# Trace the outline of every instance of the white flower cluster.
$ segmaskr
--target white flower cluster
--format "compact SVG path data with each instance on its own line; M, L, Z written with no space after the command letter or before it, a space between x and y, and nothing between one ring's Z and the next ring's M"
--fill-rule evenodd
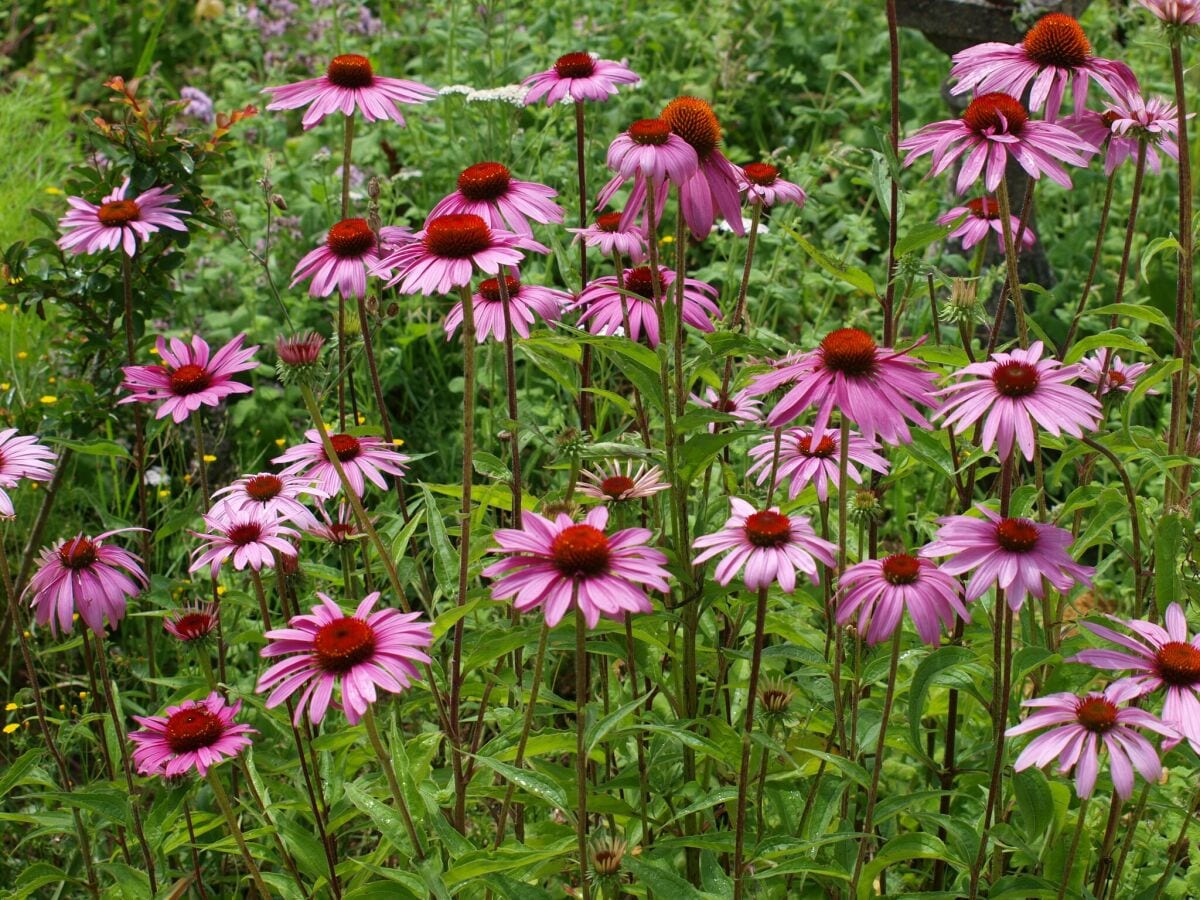
M481 102L503 102L522 107L529 88L520 84L513 84L495 88L477 89L465 84L455 84L439 88L439 94L444 96L457 94L465 97L466 101L470 103Z

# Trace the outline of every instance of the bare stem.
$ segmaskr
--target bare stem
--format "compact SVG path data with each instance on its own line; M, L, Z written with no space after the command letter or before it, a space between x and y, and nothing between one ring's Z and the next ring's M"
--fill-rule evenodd
M423 861L425 857L409 808L398 781L390 754L379 734L372 708L369 705L363 717L363 722L373 748L382 766L397 809L400 813L407 833L417 859Z
M228 826L235 839L256 889L263 898L269 898L273 895L266 886L253 856L246 843L244 835L239 825L228 796L214 766L208 770L207 779Z
M576 681L576 770L577 794L576 827L580 874L580 886L579 895L584 900L589 900L590 894L588 878L588 824L587 799L586 713L588 688L586 657L586 635L587 627L583 611L579 609L576 601L575 677Z
M762 654L765 637L765 623L768 595L768 587L761 587L758 591L752 655L742 734L735 827L735 850L732 874L734 879L734 899L739 900L744 896L745 884L743 875L749 771L751 767L751 742Z

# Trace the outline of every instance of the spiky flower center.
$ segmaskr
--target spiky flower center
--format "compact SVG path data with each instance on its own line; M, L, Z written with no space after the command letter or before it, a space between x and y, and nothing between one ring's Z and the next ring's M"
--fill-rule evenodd
M769 186L774 184L780 175L777 167L762 163L750 163L743 167L743 173L747 180L753 184L760 186Z
M168 718L165 729L165 739L172 752L176 754L191 752L212 746L221 738L225 730L220 717L201 706L180 709Z
M205 610L196 610L178 615L171 619L171 624L177 636L184 641L193 641L201 639L211 633L216 623L215 616Z
M721 140L721 126L710 105L705 101L695 97L683 96L671 101L664 109L661 116L673 132L692 146L701 160L706 159L717 147Z
M836 450L836 444L834 438L829 435L823 435L814 448L812 435L807 435L797 438L797 445L800 452L808 457L831 458Z
M610 878L617 875L621 870L625 847L624 841L605 838L596 841L590 850L590 854L592 866L592 874L597 878Z
M555 71L559 78L585 78L591 76L595 70L595 62L587 52L572 52L559 57L554 64Z
M851 376L861 377L871 374L875 371L877 346L872 338L864 331L854 328L846 328L832 331L821 341L820 350L823 362L825 368Z
M203 367L196 364L186 364L168 373L168 380L172 393L179 395L190 395L204 390L209 387L212 381L212 375Z
M1007 94L997 92L985 94L975 98L967 108L962 117L963 122L977 134L992 133L1002 133L1019 136L1028 120L1028 113L1023 105L1015 98Z
M343 543L357 535L355 525L347 523L338 523L329 526L329 533L333 543Z
M251 477L246 483L245 488L246 494L256 501L266 502L278 496L284 487L282 479L272 474L262 474Z
M596 225L600 231L608 233L616 233L619 229L619 224L622 216L622 212L618 211L599 215L596 220Z
M607 569L611 555L608 539L605 534L598 529L588 524L576 524L567 527L554 538L551 544L551 556L556 566L563 575L570 577L599 575Z
M490 201L498 199L508 191L511 181L510 171L503 165L495 162L482 162L471 166L461 172L457 180L457 189L470 201Z
M1039 20L1026 34L1023 45L1030 58L1041 65L1072 69L1084 65L1091 55L1091 46L1079 23L1071 16L1061 13L1050 13Z
M600 486L602 493L614 500L620 500L626 493L634 488L635 484L633 479L625 475L614 475L606 478L601 481Z
M1109 110L1101 114L1101 119L1104 125L1111 130L1114 123L1122 117L1117 111Z
M882 563L882 572L885 579L891 585L907 585L915 583L918 579L920 571L920 564L917 558L905 553L897 553L885 558Z
M324 625L318 631L314 640L314 650L319 666L326 672L342 674L371 657L376 647L375 633L369 624L361 619L346 616Z
M262 534L262 527L257 522L238 523L227 530L226 537L232 543L238 546L243 546L258 541Z
M98 219L103 225L111 227L119 227L138 219L141 210L134 200L112 200L100 205L97 215Z
M344 433L330 435L330 443L339 461L344 463L352 461L360 455L362 449L360 441L351 435Z
M482 298L490 302L498 302L502 300L498 278L489 278L481 282L479 286L479 293ZM521 286L519 279L511 276L505 276L505 287L510 300L519 293Z
M1039 535L1037 527L1030 520L1018 518L1005 518L995 525L997 541L1004 550L1015 553L1025 553L1034 549L1038 543Z
M1174 641L1163 644L1155 654L1156 668L1160 678L1170 686L1192 686L1200 682L1200 650L1188 643Z
M319 359L325 338L314 332L286 337L277 338L277 353L284 364L291 366L306 366L315 364Z
M1000 215L998 205L995 200L984 197L970 199L966 204L975 217L987 219L991 220L998 219Z
M765 714L773 716L779 716L786 712L794 697L794 692L787 682L779 679L769 678L763 681L759 693L759 698Z
M743 527L747 538L753 546L768 548L778 547L789 542L791 534L791 523L789 517L776 512L768 510L754 513L747 517Z
M1115 370L1110 370L1107 377L1110 385L1114 387L1119 387L1125 385L1128 380L1127 376L1123 373Z
M1116 725L1118 712L1116 705L1102 696L1090 696L1079 701L1075 709L1078 724L1094 734L1102 734L1108 731Z
M366 220L361 218L352 218L340 221L331 227L327 236L327 245L330 251L340 259L358 259L375 247L376 240Z
M655 291L655 279L657 282L657 292L661 296L665 288L665 282L661 272L654 273L649 266L640 266L625 272L625 289L647 299L653 299Z
M995 368L991 377L994 386L998 393L1006 397L1019 398L1032 394L1038 387L1040 380L1038 369L1034 366L1019 362L1008 362Z
M486 223L481 217L470 214L453 214L436 218L429 223L425 231L424 244L427 250L435 256L454 259L466 259L488 248L492 240L492 234Z
M667 144L672 130L669 125L661 119L643 119L634 122L629 128L627 132L630 138L637 144L647 146L662 146Z
M362 88L370 86L374 80L373 70L370 61L365 57L355 54L343 54L335 57L330 63L327 69L327 77L334 85L345 88Z
M88 567L97 562L98 558L98 549L96 544L87 537L76 537L66 541L59 547L58 552L62 565L69 569L77 571Z

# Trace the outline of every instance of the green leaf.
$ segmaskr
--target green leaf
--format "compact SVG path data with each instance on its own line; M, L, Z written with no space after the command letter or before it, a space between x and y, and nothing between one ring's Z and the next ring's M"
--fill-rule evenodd
M35 749L28 751L6 767L0 774L0 799L16 786L26 783L25 776L31 772L41 753Z
M1155 537L1155 600L1160 613L1165 611L1167 606L1181 598L1181 587L1179 570L1177 559L1183 538L1185 522L1182 516L1175 513L1167 513L1162 516Z
M566 789L560 784L546 776L539 773L514 767L485 756L477 756L477 760L526 792L566 812L571 808Z
M924 249L931 244L946 237L954 224L945 225L934 222L917 225L906 233L904 237L897 240L895 251L896 258Z
M857 289L873 296L877 296L877 290L872 278L867 272L856 267L848 266L832 258L816 247L804 237L786 226L780 226L783 231L790 235L813 260L823 269L830 274Z
M104 892L107 897L119 896L129 900L150 900L151 894L148 875L144 872L122 863L113 862L101 865L100 869L112 876L116 883L117 890L115 894L111 889Z
M390 806L377 799L355 782L350 782L345 785L346 795L356 807L366 814L373 822L379 835L390 842L402 853L411 854L411 848L407 839L407 831L399 813Z
M85 441L78 441L61 438L46 438L47 442L61 446L83 455L129 459L130 455L127 449L115 442L107 440Z
M510 481L512 476L508 467L497 457L493 454L483 451L476 450L472 460L475 471L486 478L506 482Z
M918 859L947 859L949 854L944 843L935 836L919 832L900 834L888 841L864 868L859 882L857 896L858 900L866 900L871 894L875 880L884 869L893 864Z
M1045 776L1040 769L1030 768L1014 774L1012 781L1017 802L1016 810L1024 832L1030 844L1034 846L1041 846L1043 837L1054 820L1055 814L1055 804Z
M5 895L10 900L23 900L35 894L40 888L50 885L57 885L64 886L70 883L72 879L62 870L45 862L37 862L28 866L21 871L11 892Z
M680 451L680 474L685 484L689 484L701 473L723 448L738 440L743 435L738 430L727 430L712 434L704 432L693 435L686 440Z
M963 647L951 645L936 649L922 660L915 673L909 689L909 706L908 715L910 730L910 737L913 748L924 756L924 742L921 736L921 724L928 692L939 676L953 668L962 666L974 659L974 653Z
M1093 350L1101 349L1126 350L1149 356L1156 357L1155 353L1143 338L1125 329L1116 329L1087 337L1075 343L1068 352L1064 362L1068 364L1074 363Z
M1149 264L1155 256L1164 251L1171 250L1177 253L1183 249L1178 240L1172 236L1155 238L1147 244L1140 261L1139 268L1142 281L1149 281L1148 270Z
M490 875L531 866L568 855L575 848L575 839L572 835L545 847L529 847L518 844L506 844L495 850L490 849L472 852L464 856L444 874L444 880L450 888Z
M627 716L634 712L645 700L647 695L643 694L600 719L592 723L587 729L585 736L586 753L590 754L595 747Z
M673 900L704 900L707 895L700 892L676 872L674 868L665 863L627 855L624 860L625 865L638 881L659 896Z
M43 799L91 811L125 828L131 828L130 809L130 800L128 794L114 788L93 786L85 790L78 790L70 793L52 792L41 794Z
M451 545L441 513L428 487L422 482L421 487L427 512L427 530L433 555L433 563L436 581L444 596L452 598L457 596L458 568L458 555ZM470 527L465 522L463 527Z
M1174 334L1174 326L1166 314L1156 307L1148 305L1128 303L1115 303L1088 310L1088 314L1097 315L1113 315L1124 316L1156 325L1166 330L1170 334Z

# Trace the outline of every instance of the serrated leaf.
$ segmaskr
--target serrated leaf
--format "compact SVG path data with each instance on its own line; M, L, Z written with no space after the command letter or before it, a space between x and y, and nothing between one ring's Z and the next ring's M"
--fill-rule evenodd
M877 295L876 287L870 275L864 270L841 263L826 254L798 233L785 226L780 226L782 230L788 234L799 244L806 254L828 273L857 289L873 296Z
M631 714L644 703L648 693L630 701L602 718L593 722L587 729L585 735L586 754L590 754L595 747L627 716Z

